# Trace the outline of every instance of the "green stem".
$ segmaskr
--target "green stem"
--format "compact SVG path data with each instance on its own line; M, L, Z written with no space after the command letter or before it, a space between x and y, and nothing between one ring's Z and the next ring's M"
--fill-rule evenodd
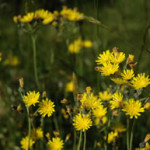
M30 144L31 130L31 123L29 111L29 107L26 107L27 109L28 123L28 150L30 150Z
M82 139L82 131L80 131L80 134L78 146L77 150L80 150Z
M131 129L130 142L130 150L132 150L133 137L134 128L135 124L135 120L133 120L132 129Z
M76 150L76 130L74 130L74 139L73 150Z
M129 143L129 118L127 118L127 150L130 150Z
M31 39L32 37L32 41L33 53L33 63L34 71L35 81L38 88L39 89L40 89L38 77L37 70L37 66L36 53L36 38L32 33Z
M86 150L86 130L84 133L84 143L83 150Z

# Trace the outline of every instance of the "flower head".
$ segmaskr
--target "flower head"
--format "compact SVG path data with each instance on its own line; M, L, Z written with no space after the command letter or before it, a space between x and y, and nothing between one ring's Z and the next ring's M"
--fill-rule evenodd
M23 100L27 107L30 107L31 105L35 106L36 103L39 103L38 99L39 101L39 97L40 95L38 91L37 93L34 91L29 91L26 96L25 95Z
M68 82L65 86L65 91L68 92L73 92L74 86L73 88L74 84L73 86L73 81Z
M32 139L36 141L36 140L44 138L43 137L43 132L41 128L34 128L31 133L31 135Z
M127 84L128 82L125 80L121 78L111 78L112 81L119 85L123 84Z
M125 59L125 54L122 52L113 52L113 55L111 55L111 62L117 64L118 64L124 61Z
M28 150L28 144L29 140L28 136L24 138L23 138L20 143L21 143L21 148L25 150ZM32 147L35 142L30 138L30 149Z
M133 69L129 70L128 68L127 70L123 70L123 73L121 73L122 78L125 80L129 80L134 77L134 73Z
M77 131L83 130L81 131L85 132L84 131L89 129L92 125L92 122L90 118L89 117L89 116L79 113L74 117L73 121L73 125Z
M49 150L61 150L62 149L64 144L62 140L58 137L54 138L51 139L53 140L49 140L48 144Z
M24 23L28 23L32 21L34 18L34 13L32 12L30 12L28 13L21 18L20 21Z
M129 101L126 101L124 106L122 110L126 112L126 115L129 115L132 120L133 117L138 118L138 116L142 115L139 113L144 112L144 108L141 106L141 102L138 100L135 101L134 99L129 99Z
M117 64L107 63L103 63L103 66L99 68L101 69L99 71L103 74L101 75L107 76L111 75L118 71L119 67L119 65Z
M38 112L44 117L47 115L49 118L51 116L53 112L55 112L54 106L55 108L54 102L53 102L47 98L46 99L45 101L44 99L39 103L39 107Z
M111 99L112 98L112 94L106 90L106 91L101 92L100 91L99 96L102 101L107 101Z
M102 104L100 104L97 106L98 107L93 110L93 115L98 118L101 118L106 115L107 111L107 108L104 108Z
M103 64L107 62L110 62L110 60L112 53L111 54L110 50L108 50L104 51L101 55L100 53L97 60L96 59L97 64Z
M109 133L108 134L108 143L110 143L114 141L115 141L118 136L118 132L113 132L113 131Z
M150 84L150 80L149 76L145 77L145 73L141 73L136 76L138 77L134 77L131 82L133 87L136 89L144 88L145 87L149 85Z

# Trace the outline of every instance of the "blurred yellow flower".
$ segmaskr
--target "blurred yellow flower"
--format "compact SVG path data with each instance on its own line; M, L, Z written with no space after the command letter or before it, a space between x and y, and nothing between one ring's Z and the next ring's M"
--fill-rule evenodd
M41 115L44 117L47 115L49 118L51 116L53 112L55 112L54 106L55 108L54 102L53 102L47 98L44 100L44 99L39 103L39 107L38 111L40 114Z
M111 80L115 83L119 85L123 84L127 84L128 82L125 80L121 78L111 78Z
M119 133L127 131L126 130L126 129L123 124L119 123L121 122L117 122L112 126L114 127L112 127L114 131Z
M82 46L86 48L91 48L93 44L90 40L86 40L82 42Z
M100 103L100 101L96 95L95 97L93 93L86 94L88 93L83 93L82 97L80 101L81 103L81 107L84 108L89 109L87 110L92 109L97 108L97 107Z
M104 108L102 104L100 104L96 107L98 108L93 109L93 115L98 118L101 118L106 115L107 111L107 108Z
M43 138L43 132L41 128L39 127L40 128L36 128L32 129L31 136L34 141L35 139L35 141Z
M122 93L121 93L117 91L112 95L112 100L110 102L111 105L111 109L113 109L117 108L122 107L123 103L122 101L123 97Z
M65 86L65 91L68 92L73 92L73 88L74 90L73 85L73 81L68 82Z
M150 83L150 79L148 75L146 78L145 73L141 73L136 76L138 77L134 77L131 82L133 87L136 89L144 88L145 87L149 85Z
M21 148L25 150L28 150L28 147L29 143L28 145L29 140L28 136L24 138L23 138L20 143L21 143ZM32 147L35 142L30 138L30 149Z
M144 105L144 109L150 109L150 102L149 102Z
M27 107L30 107L31 105L35 106L36 103L39 103L39 97L40 95L38 91L37 93L34 91L30 91L27 93L28 94L24 96L23 100Z
M84 132L85 131L89 129L92 125L92 122L88 115L84 115L84 114L79 113L74 117L73 121L73 125L77 131L81 131L80 130Z
M19 64L19 60L17 56L13 56L12 55L8 56L9 57L5 60L4 60L3 64L6 66L17 66Z
M110 62L110 60L112 53L111 54L110 50L107 50L105 51L101 54L99 54L98 59L96 61L99 66L99 64L103 64L109 62Z
M30 12L28 13L21 18L20 21L24 23L30 23L34 18L34 13L32 12Z
M100 92L99 94L100 100L105 101L107 101L111 99L112 98L112 94L106 90L107 91Z
M117 64L107 63L103 63L103 65L104 66L100 67L99 73L100 71L102 75L107 76L111 75L118 71L119 65Z
M118 132L114 132L112 131L108 133L108 143L110 143L114 141L115 141L118 136Z
M130 118L131 120L134 116L137 120L138 116L142 115L139 113L144 112L144 108L141 106L141 102L138 100L135 101L134 99L129 99L129 101L126 101L124 106L122 110L126 112L127 113L125 114L130 116Z
M64 145L63 140L62 140L58 137L54 138L51 139L53 140L49 140L48 143L49 150L62 150L63 146Z
M45 25L50 23L54 20L54 16L50 11L45 19L44 17L44 19L42 23Z
M123 73L121 73L122 78L125 80L129 80L134 77L134 73L133 69L129 70L130 69L125 69L127 70L123 70Z

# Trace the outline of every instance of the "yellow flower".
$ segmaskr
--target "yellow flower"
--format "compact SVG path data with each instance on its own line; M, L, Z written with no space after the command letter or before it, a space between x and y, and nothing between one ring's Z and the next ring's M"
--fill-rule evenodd
M47 98L46 99L45 101L44 99L39 103L39 107L38 112L44 117L47 115L49 118L51 116L53 112L55 112L54 106L55 108L54 102L53 102Z
M110 62L110 60L112 53L111 54L110 50L107 50L105 51L101 54L99 54L98 59L96 61L98 65L101 64L103 64L107 62Z
M32 21L34 18L34 14L35 13L32 12L28 13L21 18L20 21L24 23L28 23Z
M111 55L111 62L117 64L118 64L124 61L125 59L125 54L122 52L113 52L112 54L114 55Z
M110 101L111 107L111 109L113 109L121 107L123 104L123 102L122 101L123 97L122 93L121 93L117 91L112 95L112 100Z
M119 133L127 131L126 130L126 129L123 124L122 124L119 122L118 122L114 124L112 128L114 129L114 131Z
M42 23L45 25L50 23L54 20L54 16L50 11L45 19L44 17L44 19Z
M114 141L115 141L118 136L118 132L113 132L112 130L109 134L108 132L108 143L110 143Z
M87 116L83 114L79 113L74 117L73 121L73 125L77 131L83 130L81 131L85 132L84 131L89 129L92 125L92 122L88 115Z
M93 115L98 118L100 118L106 115L107 111L107 108L104 108L103 105L100 104L96 107L98 108L93 109Z
M23 138L20 143L21 143L21 148L25 150L28 150L28 144L29 140L28 136L24 138ZM32 147L35 142L30 138L30 149Z
M6 66L17 66L19 64L19 60L17 56L13 56L12 55L8 56L8 58L2 63Z
M32 139L36 141L36 140L44 138L43 137L43 132L41 128L34 128L31 133L31 135Z
M96 95L95 97L93 93L86 94L88 93L83 93L82 97L80 101L81 103L81 107L84 108L89 109L93 109L97 107L99 105L100 101L97 97Z
M83 47L88 48L92 47L93 43L89 40L85 40L87 41L83 41L82 44Z
M125 80L121 78L111 78L112 81L119 85L123 84L127 84L128 82Z
M134 73L133 69L129 70L128 68L127 70L123 70L123 73L121 73L122 78L125 80L129 80L134 77Z
M117 64L107 63L103 63L103 66L99 68L101 69L98 71L100 71L102 75L107 76L111 75L112 74L113 74L118 71L119 65Z
M133 87L136 89L144 88L145 87L149 85L150 84L150 80L149 76L145 77L145 73L141 73L136 76L138 77L134 77L131 82Z
M39 19L44 19L48 17L49 13L49 11L48 10L40 9L38 10L36 10L35 13L35 18L37 19L41 18Z
M149 102L145 104L144 107L146 109L150 109L150 102Z
M65 86L65 91L68 92L73 92L73 81L68 82Z
M141 107L141 102L138 100L135 101L134 99L129 99L129 101L126 101L124 106L122 110L126 112L126 115L129 115L131 120L133 117L138 118L138 116L142 115L140 113L140 112L144 112L144 109L145 108Z
M53 140L49 140L48 144L49 150L61 150L62 149L64 144L62 140L58 137L54 138L51 139Z
M107 91L102 91L104 92L100 92L99 95L100 99L104 101L107 101L111 99L112 98L112 94Z
M39 102L38 100L40 95L38 91L37 94L35 91L31 91L33 92L29 91L26 96L25 95L23 100L27 107L30 107L31 105L35 106L36 103L40 103Z
M74 41L74 42L69 45L68 49L70 53L79 53L82 47L82 42L81 38L78 38L78 39Z

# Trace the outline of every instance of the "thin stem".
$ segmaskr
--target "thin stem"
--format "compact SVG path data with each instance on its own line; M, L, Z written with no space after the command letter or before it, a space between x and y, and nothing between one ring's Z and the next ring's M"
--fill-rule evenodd
M86 150L86 130L84 133L84 141L83 150Z
M80 134L78 146L77 150L80 150L82 139L82 131L80 131Z
M129 119L127 117L127 150L130 150L129 143Z
M33 53L33 63L34 71L35 81L38 88L39 89L40 89L38 77L37 70L37 66L36 53L36 38L32 33L31 39L32 37L32 41Z
M76 130L74 130L74 139L73 150L76 150Z
M133 137L134 129L135 124L135 120L133 120L132 129L131 129L130 142L130 150L132 150Z
M28 123L28 150L30 150L30 144L31 130L31 123L29 111L29 107L26 107L27 111Z

